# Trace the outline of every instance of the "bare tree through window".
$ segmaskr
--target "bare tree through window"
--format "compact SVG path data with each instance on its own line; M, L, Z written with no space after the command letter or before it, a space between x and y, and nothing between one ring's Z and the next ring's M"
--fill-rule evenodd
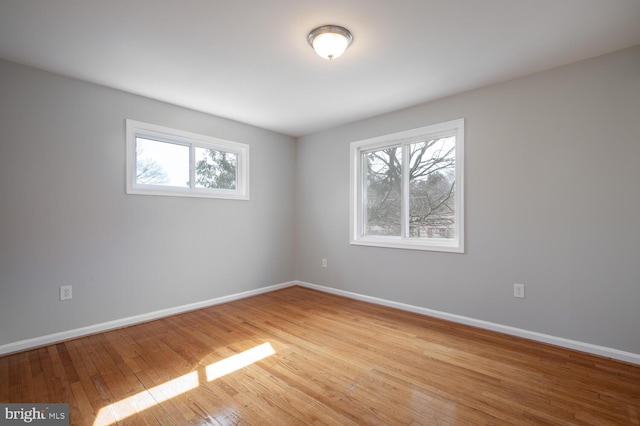
M143 184L162 184L169 181L169 177L161 165L151 158L145 156L143 148L138 144L136 147L136 182Z
M455 237L455 137L447 137L427 140L409 144L404 147L401 145L383 148L365 153L366 171L366 234L371 235L400 236L402 232L403 162L403 153L409 156L407 163L409 168L408 175L408 214L409 236L413 238L441 238L450 239Z

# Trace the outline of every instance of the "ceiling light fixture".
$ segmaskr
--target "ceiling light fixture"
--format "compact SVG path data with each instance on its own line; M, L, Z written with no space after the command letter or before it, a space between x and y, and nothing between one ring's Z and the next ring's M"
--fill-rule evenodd
M326 59L332 60L342 55L347 48L353 41L353 37L349 30L340 26L330 25L326 25L317 28L311 31L308 36L308 41L318 55Z

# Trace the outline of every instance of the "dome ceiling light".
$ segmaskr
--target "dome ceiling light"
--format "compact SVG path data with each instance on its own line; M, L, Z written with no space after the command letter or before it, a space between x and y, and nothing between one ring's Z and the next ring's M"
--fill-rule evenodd
M343 27L334 25L325 25L312 30L307 37L309 43L320 57L331 60L341 56L347 48L353 42L353 37L349 30Z

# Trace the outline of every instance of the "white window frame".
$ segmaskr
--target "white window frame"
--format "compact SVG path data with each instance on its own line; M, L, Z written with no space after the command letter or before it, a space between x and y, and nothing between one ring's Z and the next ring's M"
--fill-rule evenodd
M464 253L464 144L464 118L450 121L353 142L350 145L350 244L355 245L459 253ZM365 205L363 154L372 150L416 142L416 139L427 140L447 136L456 136L455 165L456 187L454 196L455 208L455 222L456 230L454 239L418 238L408 237L408 225L403 217L402 236L394 236L365 235ZM408 179L408 169L405 164L403 168L403 213L408 203L408 192L404 187L404 181Z
M249 145L217 138L202 135L138 121L126 119L126 190L127 194L212 198L243 200L249 200ZM138 137L179 145L188 146L190 153L189 167L190 179L190 187L178 187L155 184L142 184L136 182L137 170L136 147L136 141ZM236 189L197 188L195 181L195 148L212 149L237 154L237 174Z

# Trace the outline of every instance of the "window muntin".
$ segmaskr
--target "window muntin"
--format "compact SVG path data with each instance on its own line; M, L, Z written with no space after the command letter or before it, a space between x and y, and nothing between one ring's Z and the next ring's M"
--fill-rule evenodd
M351 219L351 244L456 252L464 252L463 181L464 121L460 119L449 122L351 143L351 178L352 182Z
M131 120L127 120L127 193L134 194L221 198L249 200L249 145L218 139Z

